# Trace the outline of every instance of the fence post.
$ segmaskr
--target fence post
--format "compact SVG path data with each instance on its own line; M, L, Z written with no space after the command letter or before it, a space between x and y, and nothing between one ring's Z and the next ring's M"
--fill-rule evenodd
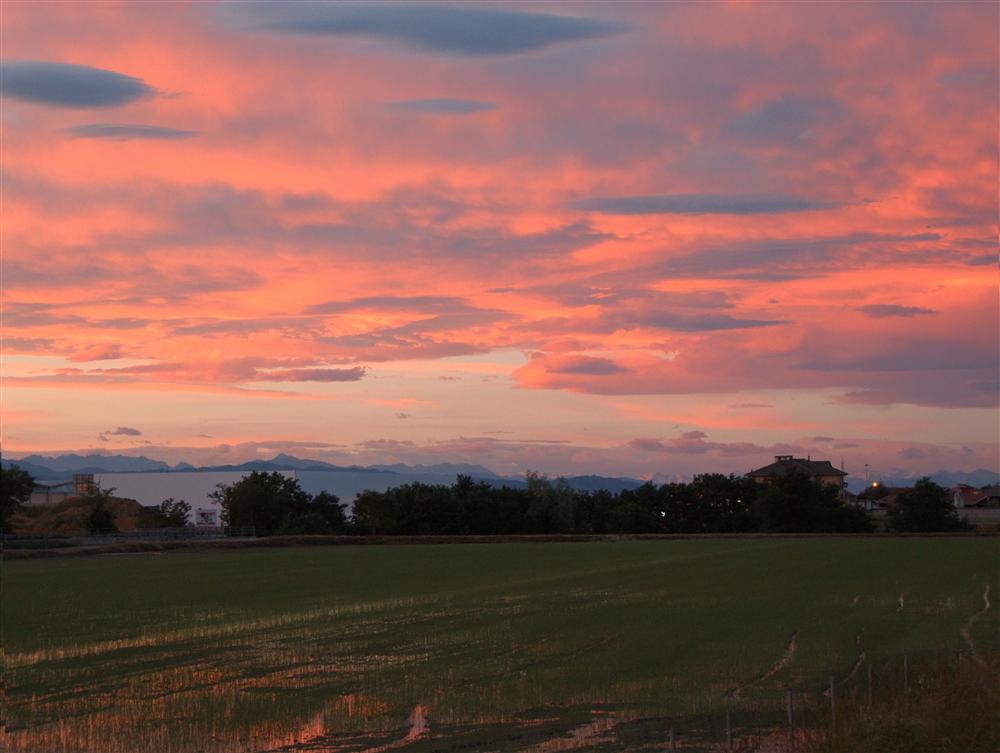
M873 697L872 665L869 663L867 667L867 702L869 709L872 707Z
M674 753L677 749L676 740L676 735L675 728L672 726L669 731L670 750Z
M795 751L794 724L793 691L790 687L786 691L786 698L788 729L788 735L789 747L791 751Z
M727 705L726 714L726 733L728 750L732 751L733 747L732 725L731 720L731 704Z
M836 712L835 689L835 679L833 675L829 675L829 682L830 700L831 708L831 725L835 727L836 723Z
M908 655L904 653L903 660L903 676L904 692L909 692L908 665Z

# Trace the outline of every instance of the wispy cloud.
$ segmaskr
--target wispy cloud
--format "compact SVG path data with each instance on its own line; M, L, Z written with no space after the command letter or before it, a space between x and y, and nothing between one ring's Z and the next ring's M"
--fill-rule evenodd
M396 111L426 114L465 115L496 109L496 105L489 102L474 100L443 98L430 98L399 101L388 103L388 107Z
M257 371L253 377L253 381L278 382L348 382L361 380L368 370L364 367L351 367L353 368L333 369L316 368L284 369Z
M872 318L899 317L910 317L922 315L928 315L938 313L933 309L915 306L909 306L894 304L869 304L858 307L857 310Z
M91 123L71 127L63 131L68 135L75 138L100 139L120 141L133 140L181 140L190 138L198 135L197 131L185 130L153 125L102 123Z
M746 194L671 194L665 195L593 197L572 202L569 206L581 210L616 215L683 214L722 214L745 215L797 212L829 209L837 205L836 203L786 195Z

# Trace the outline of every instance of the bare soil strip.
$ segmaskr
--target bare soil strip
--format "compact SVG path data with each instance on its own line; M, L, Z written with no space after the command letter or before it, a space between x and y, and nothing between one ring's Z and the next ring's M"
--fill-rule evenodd
M616 718L612 715L597 716L590 722L572 729L564 736L557 737L534 745L525 749L522 753L555 753L559 751L573 750L585 747L591 748L603 744L612 742L614 738L613 732L616 725Z
M452 535L392 536L386 535L298 535L208 540L125 541L103 544L59 545L55 548L17 548L13 545L0 548L4 560L103 555L156 553L177 550L229 550L236 549L317 546L354 546L524 543L658 541L732 539L740 540L827 539L978 538L999 536L996 532L972 531L968 532L927 533L721 533L689 534L618 534Z
M43 661L53 661L77 658L136 648L160 647L170 644L194 640L217 639L237 635L248 634L267 629L285 628L315 620L382 612L388 610L415 609L434 602L440 597L432 596L389 599L338 606L324 607L236 622L225 622L217 625L201 626L151 632L134 637L65 646L54 646L33 651L7 654L5 660L7 668L19 668Z
M726 694L727 697L736 698L741 697L742 691L766 681L787 666L793 659L797 650L797 641L798 631L796 630L792 635L784 653L778 661L776 662L764 673L750 681L733 689Z
M851 680L857 673L863 665L866 659L866 654L862 642L861 636L860 634L856 636L855 643L859 651L859 653L855 663L847 675L843 678L839 684L845 683Z
M855 637L855 643L859 651L856 661L848 673L838 681L834 681L835 686L842 686L851 680L857 673L864 664L866 659L866 655L860 634ZM828 688L823 691L823 696L830 697L830 689Z
M977 647L971 633L972 628L975 622L985 614L991 607L991 602L989 597L990 591L990 585L986 584L982 597L984 605L983 609L971 616L960 629L960 633L970 649L973 660L981 665L985 665L982 659L978 654Z

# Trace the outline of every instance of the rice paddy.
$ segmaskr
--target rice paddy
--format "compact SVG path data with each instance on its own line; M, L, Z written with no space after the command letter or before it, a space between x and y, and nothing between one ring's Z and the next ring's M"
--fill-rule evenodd
M735 702L760 709L781 698L784 687L854 681L863 665L958 650L974 658L1000 649L1000 616L989 600L1000 584L1000 541L987 538L897 539L788 539L304 548L193 552L4 562L2 603L8 750L36 753L164 753L261 751L602 750L665 749L667 719L699 719Z

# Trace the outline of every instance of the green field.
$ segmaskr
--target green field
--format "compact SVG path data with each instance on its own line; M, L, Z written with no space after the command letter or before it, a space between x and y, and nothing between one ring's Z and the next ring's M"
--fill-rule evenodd
M298 740L313 740L310 751L415 750L547 750L545 741L575 732L588 750L626 750L640 720L716 714L737 687L736 702L759 709L780 698L785 686L815 687L833 674L842 682L854 681L860 658L877 667L946 650L985 654L1000 649L1000 609L983 609L986 586L996 595L1000 581L1000 540L984 538L906 539L789 538L586 543L287 548L8 561L3 564L2 621L6 671L7 746L12 751L223 752L283 749Z

